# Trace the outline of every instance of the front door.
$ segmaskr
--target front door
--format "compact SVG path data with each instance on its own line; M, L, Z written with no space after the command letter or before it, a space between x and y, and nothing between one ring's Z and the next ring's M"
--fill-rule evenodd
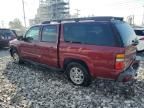
M35 45L36 47L36 45L39 41L40 27L39 26L35 26L31 28L30 28L26 34L25 37L26 40L24 42L23 40L20 47L20 51L23 58L26 59L38 62L38 57L37 59L38 56L36 52L37 52L36 49Z

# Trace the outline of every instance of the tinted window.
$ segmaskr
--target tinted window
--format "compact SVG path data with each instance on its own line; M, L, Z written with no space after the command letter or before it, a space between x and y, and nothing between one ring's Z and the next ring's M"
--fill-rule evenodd
M28 37L32 39L30 40L39 40L39 33L40 27L36 26L38 27L33 27L29 29L29 30L26 34L26 38L28 38Z
M131 45L133 40L136 40L136 35L133 29L129 24L125 23L119 23L117 24L116 25L116 26L118 30L118 32L119 32L121 37L124 44L124 46L126 46Z
M53 25L47 25L49 26L44 26L42 32L42 39L40 40L47 42L56 42L57 38L57 26Z
M101 24L103 23L96 23L93 22L89 23L81 23L65 24L64 27L64 37L65 41L70 42L82 43L89 44L99 45L106 46L115 46L115 41L114 36L111 29L110 25L105 23Z
M135 30L136 35L140 36L144 36L144 30Z

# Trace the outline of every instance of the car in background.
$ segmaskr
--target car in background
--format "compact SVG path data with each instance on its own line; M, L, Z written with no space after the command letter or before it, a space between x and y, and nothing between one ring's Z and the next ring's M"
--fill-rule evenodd
M26 29L12 29L12 30L16 35L17 36L23 36L24 32L25 34Z
M17 33L17 31L16 30L12 30L13 33L17 36L18 36Z
M144 28L138 27L140 28L134 28L134 30L136 34L137 35L139 40L139 44L137 46L137 51L144 51Z
M16 34L11 30L10 29L0 28L0 47L8 47L9 45L9 41L10 41L16 38Z

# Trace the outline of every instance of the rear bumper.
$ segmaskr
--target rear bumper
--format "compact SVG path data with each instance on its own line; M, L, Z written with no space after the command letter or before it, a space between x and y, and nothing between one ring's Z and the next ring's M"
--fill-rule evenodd
M134 79L135 75L136 77L138 72L139 66L139 62L141 61L136 61L132 63L132 64L128 69L121 73L120 74L117 79L117 81L124 82L126 82L130 80Z

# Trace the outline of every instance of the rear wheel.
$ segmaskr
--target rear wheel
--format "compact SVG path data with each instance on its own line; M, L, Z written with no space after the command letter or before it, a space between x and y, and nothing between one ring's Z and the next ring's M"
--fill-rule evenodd
M74 84L80 86L89 86L91 83L91 77L88 71L88 69L81 64L79 63L77 63L73 62L69 64L66 69L66 73L70 81Z

